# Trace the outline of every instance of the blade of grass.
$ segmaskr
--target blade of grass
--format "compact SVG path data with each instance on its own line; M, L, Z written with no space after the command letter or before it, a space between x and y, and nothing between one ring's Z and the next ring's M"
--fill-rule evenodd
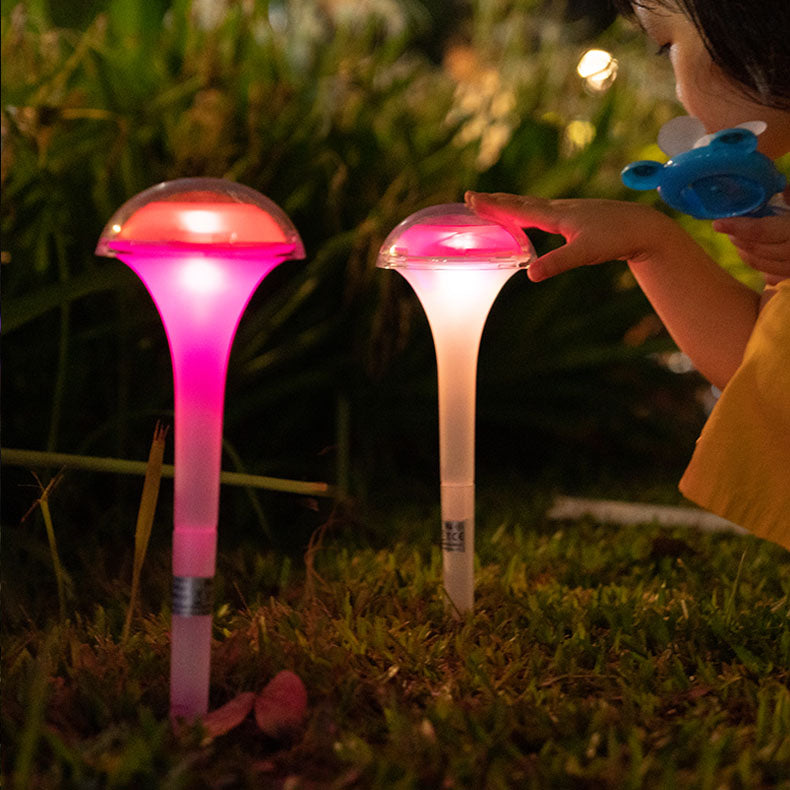
M16 466L39 468L62 467L115 474L146 475L146 462L122 459L88 456L10 448L0 448L3 463ZM326 497L331 498L335 496L335 487L327 483L295 480L223 471L220 477L221 483L228 485L257 488L308 496ZM174 466L163 464L162 469L162 477L172 478L174 474Z
M135 548L131 592L122 634L122 642L126 642L130 633L131 623L138 601L140 577L152 529L162 474L162 465L166 438L169 428L157 422L149 454L135 529Z
M246 487L246 493L263 532L269 540L273 540L274 536L257 495L251 487ZM237 473L246 474L243 470L243 463L241 457L230 442L223 438L223 451L227 454L231 461L236 467Z
M66 378L69 360L69 352L71 329L71 306L69 302L65 301L60 304L60 328L54 393L53 393L50 424L47 445L47 450L52 450L56 447L66 389ZM62 232L56 231L53 235L58 271L59 283L62 287L69 281L69 271L64 238Z
M19 743L19 747L14 766L13 787L17 790L24 790L31 786L32 772L35 766L34 760L44 724L45 710L48 694L50 670L50 652L58 631L53 629L42 646L33 669L27 700L25 721Z
M41 495L22 518L23 523L36 508L40 508L46 529L50 551L57 587L59 606L59 617L61 624L65 619L66 608L65 597L65 577L59 556L53 523L49 506L49 497L56 486L63 477L60 473L50 480L45 488L39 478L34 474L41 491Z
M724 606L725 621L729 626L732 622L735 615L735 602L741 577L741 574L745 558L748 550L744 550L741 556L733 584Z
M336 396L336 483L338 491L338 497L342 500L346 498L350 489L351 451L350 443L351 423L351 400L345 392L338 392Z
M57 307L77 300L94 293L117 288L128 282L128 274L119 267L97 267L83 274L70 277L67 282L59 282L36 290L23 296L11 297L4 306L3 332L9 333Z
M64 577L63 572L59 558L52 519L48 501L48 492L50 487L48 486L39 502L47 533L57 585L59 606L59 616L62 623L65 619L66 611Z

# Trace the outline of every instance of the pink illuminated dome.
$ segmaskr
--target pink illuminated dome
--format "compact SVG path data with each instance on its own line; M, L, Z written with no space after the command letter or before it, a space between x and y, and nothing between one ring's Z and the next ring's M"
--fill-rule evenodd
M412 214L393 229L380 249L377 265L382 268L525 268L535 257L534 249L523 230L515 225L507 225L488 219L481 218L462 203L453 203L432 206Z
M263 257L284 260L305 257L304 249L298 233L288 217L273 201L249 187L222 179L208 178L186 178L159 184L140 193L122 205L109 220L100 237L96 250L97 255L116 257L132 254L164 256L184 253L199 254L210 249L213 256L219 252L226 257Z

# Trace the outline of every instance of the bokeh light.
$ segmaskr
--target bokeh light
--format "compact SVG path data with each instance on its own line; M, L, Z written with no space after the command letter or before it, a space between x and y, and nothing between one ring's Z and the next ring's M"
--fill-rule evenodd
M577 66L577 72L584 81L587 88L594 92L602 92L608 89L616 78L618 69L618 62L609 52L599 49L590 49L583 54Z

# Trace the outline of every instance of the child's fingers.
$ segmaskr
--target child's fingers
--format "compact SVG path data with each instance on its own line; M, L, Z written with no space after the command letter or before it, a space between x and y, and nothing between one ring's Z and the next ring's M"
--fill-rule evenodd
M787 265L790 265L790 240L783 243L770 243L748 242L733 238L732 240L736 248L741 256L748 255L755 258L760 258L770 261L783 262Z
M785 243L790 239L790 213L761 218L754 218L740 217L715 220L712 225L715 231L729 235L736 242Z
M513 222L522 227L533 227L551 233L561 233L560 219L552 208L550 200L528 196L521 196L504 193L477 193L469 191L465 195L466 204L481 216L486 216L496 220Z
M790 277L790 258L786 257L769 257L763 254L751 252L739 249L739 254L742 260L748 265L756 270L765 274L774 275L778 275L784 277Z
M465 198L467 205L479 215L499 221L511 222L523 227L535 228L551 233L567 236L568 232L561 221L562 214L554 209L551 201L541 198L500 193L495 194L467 192ZM544 280L589 262L581 259L573 244L566 244L534 260L527 269L529 278L536 282Z
M717 220L713 223L714 230L727 234L745 263L757 270L766 274L784 276L790 275L790 214L782 214L761 218L742 217Z

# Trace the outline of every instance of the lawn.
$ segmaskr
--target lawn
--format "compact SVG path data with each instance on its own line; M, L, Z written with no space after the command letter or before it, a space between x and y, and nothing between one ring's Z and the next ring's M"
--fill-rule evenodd
M172 728L168 718L168 612L152 601L168 599L167 557L149 557L143 570L143 604L126 641L121 640L129 583L102 577L103 557L87 575L105 594L92 606L42 627L13 618L19 625L4 632L2 729L4 773L11 787L56 788L369 788L790 788L790 557L783 549L747 536L654 525L608 526L591 520L551 522L537 506L507 505L500 499L481 503L475 613L461 621L450 616L443 601L436 516L407 509L375 517L389 523L392 545L370 546L353 536L366 531L347 511L335 511L315 535L304 557L289 559L241 545L221 553L214 625L211 708L232 704L203 727ZM263 733L248 710L252 700L283 669L295 673L307 689L307 711L293 726Z

